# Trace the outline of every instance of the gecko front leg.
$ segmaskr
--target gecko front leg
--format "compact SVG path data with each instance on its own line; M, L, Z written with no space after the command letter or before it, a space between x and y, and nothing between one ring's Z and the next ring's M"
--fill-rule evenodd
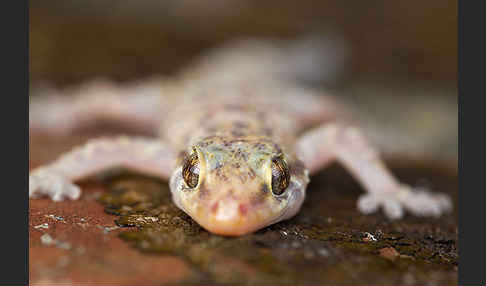
M321 168L334 161L338 161L354 176L367 192L358 199L358 209L365 214L372 213L382 207L386 216L392 219L402 218L405 210L417 216L438 216L451 210L452 206L450 198L446 194L432 193L425 190L415 189L398 181L384 164L378 153L368 142L359 130L355 127L343 125L336 123L328 123L316 129L310 131L302 136L296 144L296 151L308 168L310 173L314 173Z
M122 137L103 139L105 138L94 139L82 146L75 148L71 151L63 155L53 163L39 167L31 172L29 179L29 197L37 197L43 195L47 195L55 201L62 201L64 198L75 199L79 198L81 192L79 187L74 184L74 182L104 170L116 167L122 167L145 174L151 175L166 179L170 177L173 162L175 158L175 154L173 150L165 144L157 139L121 136Z

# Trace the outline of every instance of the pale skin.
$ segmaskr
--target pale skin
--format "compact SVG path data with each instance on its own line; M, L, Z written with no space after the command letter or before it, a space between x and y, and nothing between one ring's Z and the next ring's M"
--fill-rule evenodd
M357 207L365 215L381 209L389 219L400 219L407 213L419 216L440 216L452 209L450 198L444 194L415 189L398 181L385 165L378 152L368 141L362 131L345 119L342 106L331 97L303 88L272 75L263 81L264 74L249 78L241 76L220 80L213 74L225 66L218 63L217 68L204 67L187 72L178 81L148 81L130 86L123 86L97 81L77 89L74 96L61 98L56 96L37 100L30 105L30 127L32 131L49 133L60 136L75 132L82 126L92 124L102 119L138 126L159 135L152 137L140 137L124 136L95 139L63 155L56 160L31 171L29 181L29 197L47 196L56 201L80 198L81 190L75 183L91 175L117 167L123 167L132 171L168 180L174 203L207 230L217 234L233 236L246 234L294 216L301 208L310 176L336 161L344 166L360 184L365 192L358 200ZM57 108L55 116L47 116L53 108ZM232 72L239 69L233 65Z

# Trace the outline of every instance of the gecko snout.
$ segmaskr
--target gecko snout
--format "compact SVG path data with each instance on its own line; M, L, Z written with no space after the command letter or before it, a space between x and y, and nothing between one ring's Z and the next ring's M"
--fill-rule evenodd
M228 221L241 219L240 216L246 216L248 211L249 205L246 203L241 203L234 199L226 199L224 200L216 201L211 205L210 210L210 214L214 216L216 220L223 221Z
M226 198L217 199L207 205L206 210L200 213L194 219L206 229L214 233L232 236L246 234L258 229L261 223L261 219L259 219L257 212L253 213L250 211L251 207L250 203L237 198L229 197L224 197Z

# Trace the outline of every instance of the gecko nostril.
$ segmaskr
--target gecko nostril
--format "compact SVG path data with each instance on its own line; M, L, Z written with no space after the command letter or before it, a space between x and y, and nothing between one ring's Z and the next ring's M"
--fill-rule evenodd
M248 206L245 204L240 203L239 206L239 210L240 214L244 215L246 214L248 210Z
M211 209L211 212L215 214L216 213L217 213L219 206L219 202L214 202L216 203L213 203L210 209Z

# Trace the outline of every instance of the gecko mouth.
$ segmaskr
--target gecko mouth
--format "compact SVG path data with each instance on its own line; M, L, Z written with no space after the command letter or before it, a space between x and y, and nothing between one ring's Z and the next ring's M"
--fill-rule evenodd
M216 200L206 206L208 207L195 214L190 214L190 216L204 228L213 233L228 236L237 236L247 234L255 231L267 225L272 221L278 221L272 217L269 213L264 212L264 210L251 205L249 202L244 202L231 198L224 198L226 199Z

